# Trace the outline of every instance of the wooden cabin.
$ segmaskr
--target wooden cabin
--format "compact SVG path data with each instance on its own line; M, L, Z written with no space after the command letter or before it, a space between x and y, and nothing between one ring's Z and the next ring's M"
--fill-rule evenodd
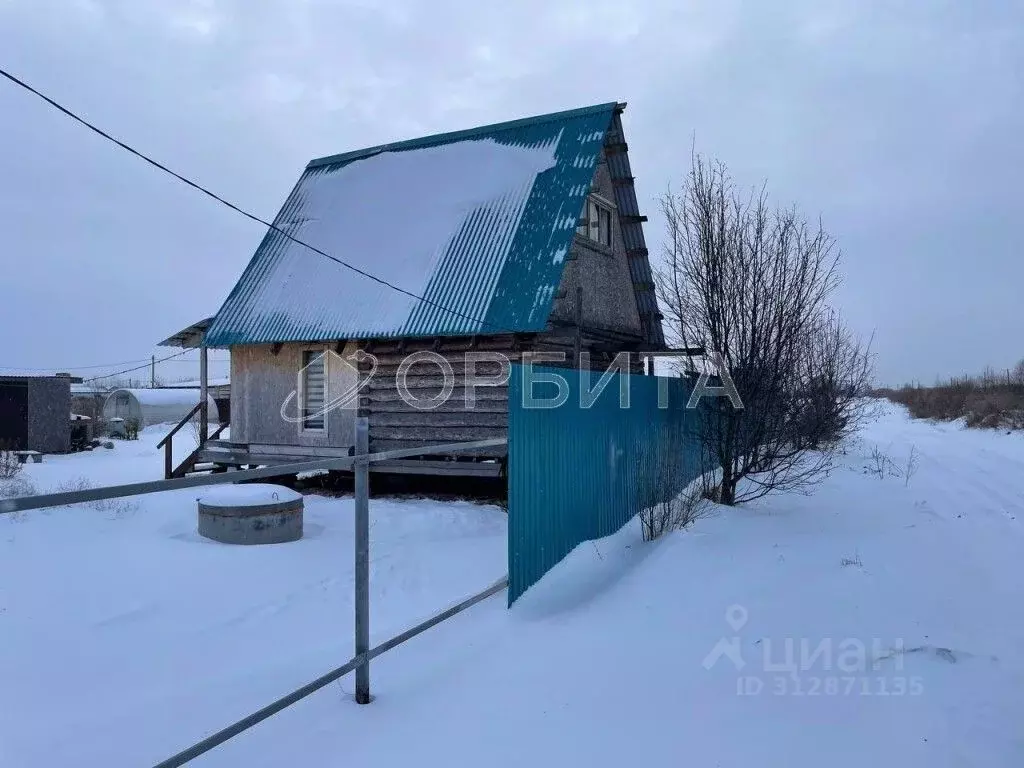
M564 352L571 367L588 351L592 367L602 367L620 351L659 351L665 348L653 283L621 118L625 104L611 103L380 146L311 161L218 314L202 328L202 346L231 349L231 441L212 441L196 461L249 466L350 453L357 416L368 416L371 451L502 437L507 434L507 391L500 362L486 359L476 364L477 376L496 377L476 390L476 404L465 405L465 356L499 354L515 362L527 351ZM450 363L455 378L448 400L430 410L408 404L395 380L403 360L416 351L438 354ZM499 472L503 448L478 451L473 461L426 454L419 460L373 466L376 471L481 474ZM407 369L406 393L425 400L438 396L444 383L437 356ZM355 387L359 397L323 410Z

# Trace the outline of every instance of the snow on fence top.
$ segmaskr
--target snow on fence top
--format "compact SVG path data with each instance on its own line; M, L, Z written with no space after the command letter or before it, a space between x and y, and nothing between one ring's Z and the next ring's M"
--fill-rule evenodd
M210 328L206 340L210 346L250 343L543 330L616 104L604 105L394 144L311 162L275 219L275 226L297 239L429 301L423 302L354 272L275 231L269 231Z

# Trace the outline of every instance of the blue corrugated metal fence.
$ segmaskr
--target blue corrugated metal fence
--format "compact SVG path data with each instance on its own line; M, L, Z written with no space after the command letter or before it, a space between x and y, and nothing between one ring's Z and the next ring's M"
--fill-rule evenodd
M597 373L581 382L578 370L533 368L542 377L561 375L569 396L560 407L527 407L526 398L553 398L555 385L524 380L524 367L513 364L510 377L508 455L509 506L508 539L509 605L580 543L612 534L642 510L677 494L700 474L700 449L696 433L701 410L685 408L692 386L682 379L616 374L589 408L581 407L581 388L597 385ZM620 385L628 386L628 408L620 400Z

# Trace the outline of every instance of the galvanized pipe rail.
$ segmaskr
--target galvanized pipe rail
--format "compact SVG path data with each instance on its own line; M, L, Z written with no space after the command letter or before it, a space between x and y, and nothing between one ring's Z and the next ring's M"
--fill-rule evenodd
M205 401L201 401L194 406L177 424L157 445L157 449L164 448L164 471L165 479L172 479L174 470L173 461L173 437L180 430L202 409ZM200 449L205 441L205 428L200 431Z
M507 575L485 590L462 601L457 604L369 650L365 654L354 656L351 660L285 696L175 755L157 764L154 768L178 768L205 753L342 677L380 655L432 627L505 589L508 584Z
M0 514L57 506L259 479L319 470L354 469L355 478L355 654L348 662L194 745L159 763L155 768L176 768L185 764L352 671L356 672L355 700L360 704L370 703L369 661L445 620L506 588L508 584L507 576L481 592L470 597L373 648L369 648L369 465L374 462L413 457L426 454L445 454L507 445L507 439L501 438L395 450L370 454L368 450L368 420L361 416L356 423L356 455L200 476L128 484L109 487L0 500Z
M239 482L321 470L350 470L356 465L357 457L350 456L278 465L250 470L240 470L212 475L180 478L169 480L151 481L77 491L38 495L0 500L0 514L138 495L196 487ZM480 441L462 442L395 450L368 454L365 459L368 463L427 455L455 453L483 448L499 447L507 444L506 438L495 438Z

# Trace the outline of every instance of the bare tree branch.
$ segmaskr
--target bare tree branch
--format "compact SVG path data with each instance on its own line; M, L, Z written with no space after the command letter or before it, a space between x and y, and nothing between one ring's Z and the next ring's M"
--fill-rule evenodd
M776 490L809 490L830 470L836 444L856 427L872 374L870 346L853 336L827 302L840 283L840 252L820 221L811 225L793 209L772 209L764 186L745 195L736 188L723 164L695 155L682 191L666 193L661 202L667 228L664 264L655 277L670 339L684 345L701 345L724 360L745 407L737 411L725 397L704 404L709 417L702 420L702 441L720 474L718 497L725 505L748 501Z

